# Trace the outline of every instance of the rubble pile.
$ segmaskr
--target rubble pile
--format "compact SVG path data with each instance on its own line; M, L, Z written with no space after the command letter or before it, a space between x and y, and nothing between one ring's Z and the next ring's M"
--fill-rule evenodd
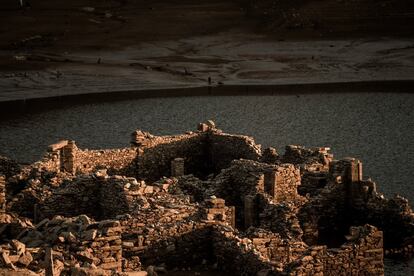
M398 196L389 200L377 191L376 184L370 179L363 179L362 163L353 157L335 161L328 148L309 149L299 146L287 146L285 154L279 155L274 147L262 150L251 137L222 133L211 120L198 125L198 131L174 136L155 136L139 130L133 133L131 147L111 150L81 150L71 141L62 141L50 147L43 160L16 170L10 169L0 177L0 272L41 275L155 275L177 270L192 274L207 270L220 271L234 275L384 275L383 254L391 256L409 255L414 249L414 215L407 200Z

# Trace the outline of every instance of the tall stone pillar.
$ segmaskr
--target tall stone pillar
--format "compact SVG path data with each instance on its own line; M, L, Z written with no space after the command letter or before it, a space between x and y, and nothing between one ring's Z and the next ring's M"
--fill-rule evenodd
M63 159L62 157L63 163L63 167L66 172L73 173L73 174L76 173L76 164L75 166L76 150L77 148L74 141L68 141L68 144L64 147L62 148L62 152L61 152Z
M363 178L362 171L362 163L359 159L352 158L345 159L344 183L346 192L347 202L348 206L353 207L357 207L364 204L363 203L365 195L363 192L363 186L362 182Z
M265 180L264 174L260 174L256 184L256 188L258 192L262 192L263 193L265 189L264 179Z
M0 176L0 214L4 214L6 211L6 185L5 176L1 175Z
M185 162L183 158L175 158L175 159L171 161L171 175L172 177L176 177L183 176L185 173Z
M347 163L347 167L345 172L346 174L345 178L346 178L347 181L352 183L359 182L363 180L362 169L362 162L359 160L352 158L353 159L349 158L351 159L346 159Z

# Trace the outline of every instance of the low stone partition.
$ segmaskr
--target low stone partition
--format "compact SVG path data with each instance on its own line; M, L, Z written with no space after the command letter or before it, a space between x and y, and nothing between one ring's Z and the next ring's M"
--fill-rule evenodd
M284 155L280 158L283 163L302 164L303 167L310 166L314 166L319 163L319 170L326 170L329 168L329 164L333 159L333 155L329 152L330 148L326 147L315 148L309 149L302 146L292 145L286 146Z
M256 228L250 227L246 232L246 234L256 250L269 262L271 263L275 270L281 272L286 265L296 260L304 254L309 247L304 243L299 240L295 241L289 238L282 238L280 234L261 228Z
M122 176L109 176L103 171L93 175L85 176L81 176L55 189L38 207L39 217L44 218L50 218L57 214L69 217L85 214L96 219L102 219L115 218L116 216L132 212L142 202L141 198L145 195L150 195L157 191L161 188L147 185L141 181L139 182L134 178Z
M70 140L62 140L57 143L50 145L47 152L41 161L35 163L25 170L33 168L43 171L53 172L57 173L64 172L72 174L80 174L93 173L101 169L106 169L110 175L121 174L127 176L134 176L136 169L135 161L137 154L137 149L133 147L129 148L96 150L80 149L76 146L75 142Z
M212 241L214 253L219 268L227 272L231 275L261 275L257 273L266 273L262 275L276 275L274 274L265 274L275 269L270 261L270 260L263 256L261 252L257 250L251 239L238 237L231 229L227 229L224 227L216 226L212 232Z
M50 218L56 215L61 215L67 217L71 217L83 214L91 217L98 218L100 215L99 200L100 192L100 188L97 184L97 179L91 176L82 176L67 183L65 183L52 192L52 194L39 204L39 218Z
M153 232L146 232L152 228L147 228L147 229L143 236L145 243L145 248L138 248L138 250L142 250L142 252L134 252L139 254L139 258L144 265L154 265L164 263L169 269L180 268L186 268L201 264L205 261L210 261L214 256L210 239L211 231L209 224L192 222L187 223L180 223L176 225L171 225L170 229L153 228ZM127 248L125 254L128 254Z
M351 227L350 233L347 237L348 242L344 244L339 248L333 248L327 249L326 246L316 246L310 247L304 255L296 261L288 266L286 272L290 275L370 275L384 275L383 252L383 234L374 227L366 224L365 226Z

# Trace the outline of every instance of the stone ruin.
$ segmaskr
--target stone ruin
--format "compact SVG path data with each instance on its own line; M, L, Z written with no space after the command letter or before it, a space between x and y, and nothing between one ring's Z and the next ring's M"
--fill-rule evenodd
M384 275L384 256L393 257L410 256L414 251L414 215L407 200L399 196L388 199L378 192L374 181L363 177L362 162L352 157L336 161L328 148L309 149L299 146L287 146L284 154L280 156L275 148L262 149L251 137L224 133L211 121L199 124L198 130L175 136L155 136L140 130L133 132L130 147L121 149L83 150L77 147L74 141L64 141L51 145L43 159L30 165L21 166L3 157L0 164L0 273L11 275L173 275L178 272L188 275L199 275L204 271L227 275Z

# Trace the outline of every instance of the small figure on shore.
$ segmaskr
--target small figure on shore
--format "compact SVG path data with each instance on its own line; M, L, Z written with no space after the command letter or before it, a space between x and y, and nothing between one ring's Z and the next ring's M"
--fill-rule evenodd
M29 2L27 1L29 0L19 0L20 8L31 8L31 6Z
M208 84L211 85L212 81L210 75L208 78Z

